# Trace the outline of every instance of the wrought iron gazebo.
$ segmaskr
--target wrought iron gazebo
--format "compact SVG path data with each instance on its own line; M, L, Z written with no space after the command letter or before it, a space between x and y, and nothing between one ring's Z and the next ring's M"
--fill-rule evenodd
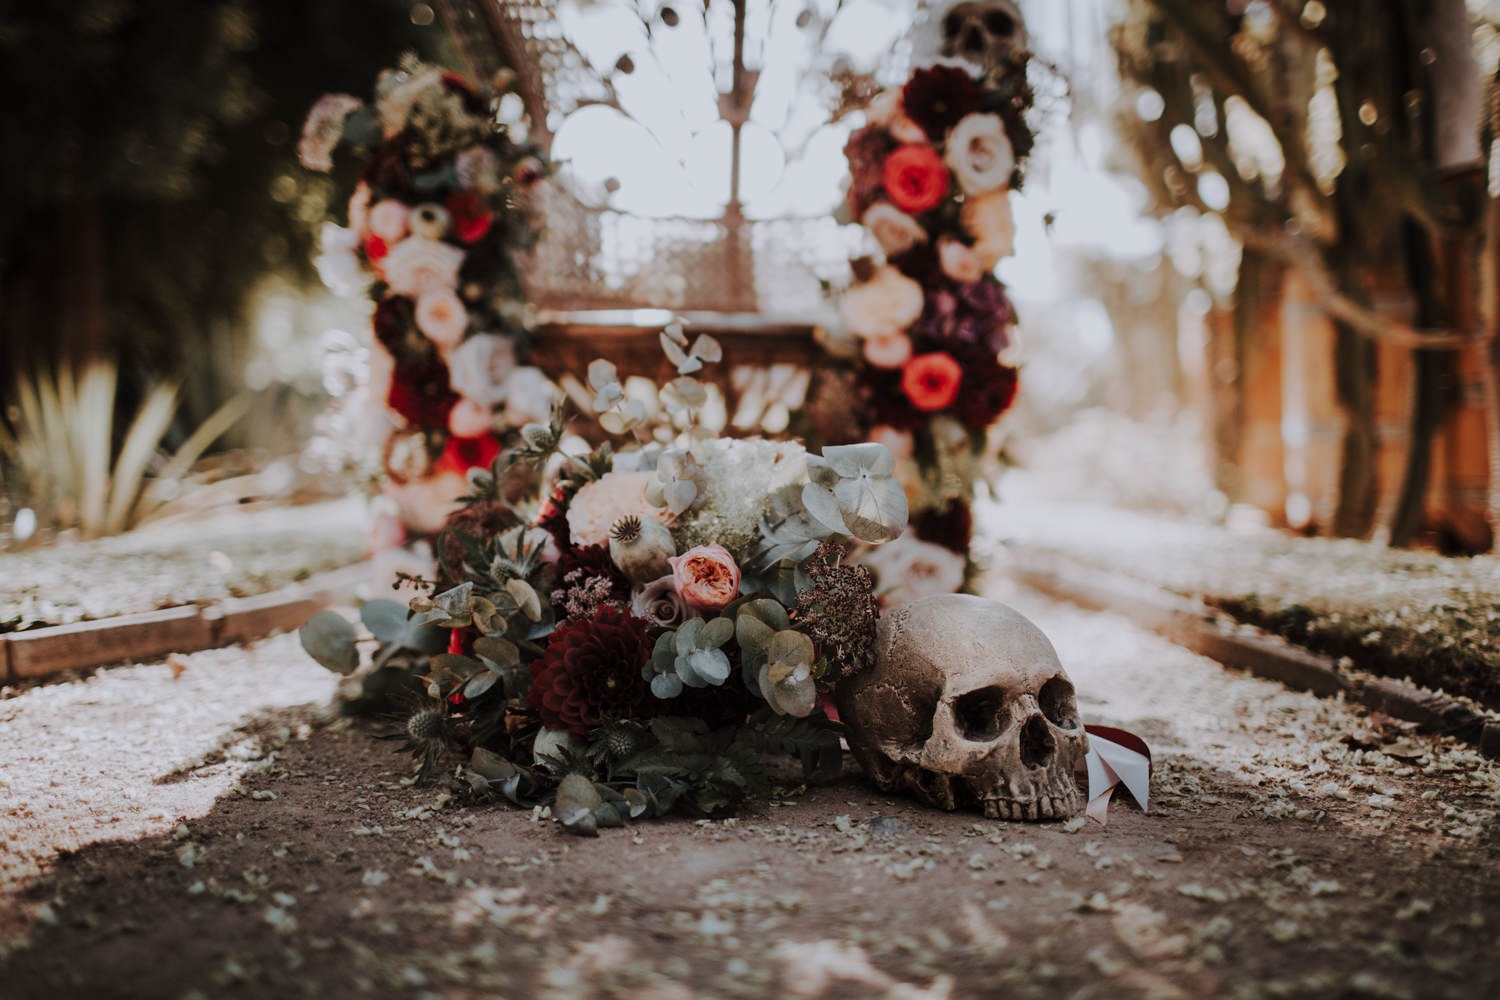
M471 72L480 80L509 72L534 139L561 161L560 173L538 201L548 229L530 267L529 290L536 305L562 311L653 308L682 313L750 314L769 322L808 322L823 304L821 282L842 276L864 240L858 227L834 220L838 186L809 164L834 160L849 126L842 120L851 100L870 94L878 76L902 73L909 45L901 18L886 10L889 29L873 46L882 57L861 68L840 50L852 20L868 19L868 0L625 0L439 0L445 22ZM581 153L607 156L616 169L633 157L658 152L649 177L635 170L636 187L682 176L681 203L647 207L622 170L588 176ZM782 190L768 192L761 163L779 168ZM711 196L688 198L690 188L707 176ZM605 132L634 140L604 151ZM682 172L684 153L699 161L696 176ZM594 149L576 140L591 131Z

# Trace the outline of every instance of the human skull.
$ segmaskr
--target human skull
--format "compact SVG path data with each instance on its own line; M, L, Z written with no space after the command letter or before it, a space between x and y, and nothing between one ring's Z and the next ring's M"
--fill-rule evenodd
M962 58L980 65L987 70L1009 63L1023 63L1029 54L1029 40L1024 20L1014 0L967 0L953 5L943 17L941 24L941 55Z
M921 599L883 614L878 626L875 665L843 683L835 694L851 750L874 784L882 791L907 792L931 806L944 809L980 808L988 818L1037 820L1064 818L1076 813L1083 804L1073 774L1088 745L1072 686L1048 638L1022 614L1001 603L969 595L950 594Z

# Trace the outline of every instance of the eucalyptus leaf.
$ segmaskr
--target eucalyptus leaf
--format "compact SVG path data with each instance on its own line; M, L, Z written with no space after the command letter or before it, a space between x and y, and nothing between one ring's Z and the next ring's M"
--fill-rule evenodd
M506 582L505 588L508 594L515 600L519 610L531 621L535 622L540 620L542 613L540 599L534 588L525 580L513 578Z
M601 415L599 419L600 426L608 433L616 435L625 435L640 422L629 418L617 410L612 410Z
M520 650L514 643L499 636L484 636L477 639L474 644L474 652L491 670L499 672L520 664Z
M466 699L475 699L485 694L501 681L501 676L493 672L486 671L474 675L464 685L463 694Z
M356 644L356 628L346 619L333 611L321 611L312 616L299 631L299 639L304 650L318 663L333 672L342 675L350 674L359 666L359 656Z
M819 525L831 533L844 534L850 533L850 528L846 526L844 514L834 492L823 486L810 482L802 488L802 500L807 511Z
M889 541L899 537L906 528L909 515L908 501L903 487L892 477L862 476L840 482L833 491L850 534L863 541L874 543Z
M736 637L743 656L758 656L763 653L775 633L772 627L753 614L742 611L736 622Z
M723 354L722 347L716 339L707 334L702 334L696 338L689 354L708 363L716 363L722 360Z
M686 407L702 407L707 401L706 389L699 380L688 377L680 377L669 383L669 388Z
M822 456L841 478L855 478L862 473L878 477L891 476L895 470L894 456L886 445L873 442L864 442L848 445L830 446L823 449Z
M408 618L408 610L398 602L386 599L378 599L369 602L360 609L360 616L362 621L373 636L382 644L397 644L405 632Z
M590 387L597 391L605 387L619 382L616 366L608 360L600 358L592 361L587 367L587 379Z
M474 749L468 767L489 780L502 780L516 773L517 769L515 765L492 751L481 747Z
M552 815L564 826L574 826L593 813L603 801L593 783L583 776L575 772L564 776L558 786L558 794L552 805Z
M660 699L670 699L679 695L684 691L684 686L680 678L675 673L663 673L652 676L650 684L653 695Z
M711 621L704 627L700 643L715 648L719 648L735 635L735 624L730 618L720 616Z
M670 512L675 515L680 515L686 511L697 498L698 489L696 484L690 480L680 480L667 485L664 491L665 505Z

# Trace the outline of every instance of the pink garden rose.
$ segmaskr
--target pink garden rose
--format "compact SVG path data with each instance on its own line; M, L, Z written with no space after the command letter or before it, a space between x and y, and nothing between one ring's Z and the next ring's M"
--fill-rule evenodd
M461 342L469 324L469 315L463 302L452 289L438 288L423 293L417 301L415 313L417 327L444 353L452 350Z
M738 595L741 573L730 552L722 546L713 544L693 548L669 560L672 567L674 584L679 595L688 606L701 610L718 612L735 600Z

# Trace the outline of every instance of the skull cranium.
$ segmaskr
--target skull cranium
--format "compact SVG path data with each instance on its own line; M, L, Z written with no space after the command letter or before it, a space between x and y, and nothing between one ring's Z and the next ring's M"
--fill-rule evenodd
M967 0L953 5L943 17L941 24L941 55L961 58L980 65L987 70L1009 63L1023 64L1029 53L1029 40L1024 20L1014 0Z
M878 628L875 666L843 683L836 695L851 751L881 791L908 792L929 805L943 809L980 808L987 817L1030 820L1064 818L1077 812L1082 803L1073 774L1088 745L1072 686L1046 636L1024 616L1004 604L974 596L953 594L922 599L884 614Z

